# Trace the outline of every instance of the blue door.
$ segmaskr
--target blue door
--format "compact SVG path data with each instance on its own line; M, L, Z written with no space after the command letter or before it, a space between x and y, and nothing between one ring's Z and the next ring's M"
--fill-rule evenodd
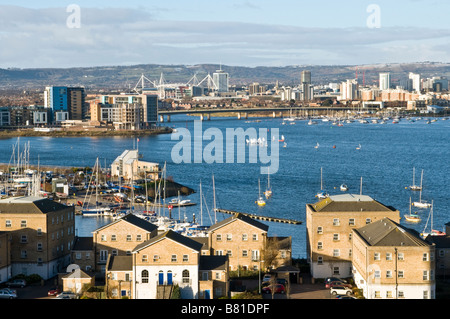
M205 298L206 299L210 299L210 290L205 290L204 294Z
M163 285L164 283L164 274L161 270L161 272L159 272L159 285Z
M167 274L167 285L172 285L172 273L170 270Z

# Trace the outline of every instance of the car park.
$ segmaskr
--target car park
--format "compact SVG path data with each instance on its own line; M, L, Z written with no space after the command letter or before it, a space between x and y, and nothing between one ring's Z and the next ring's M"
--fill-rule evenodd
M352 293L352 289L344 286L335 286L330 288L330 293L333 295L351 295Z
M283 294L286 292L285 287L281 284L277 284L273 285L270 285L262 288L262 292L267 294L271 294L272 293L272 289L274 289L274 293L276 294L278 293Z
M17 294L14 290L6 289L0 289L0 299L13 299L17 298Z
M6 283L7 287L18 287L22 288L26 286L27 284L26 280L22 279L15 279Z

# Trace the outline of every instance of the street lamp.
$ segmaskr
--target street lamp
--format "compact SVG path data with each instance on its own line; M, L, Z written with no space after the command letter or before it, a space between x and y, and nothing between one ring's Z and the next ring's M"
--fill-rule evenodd
M259 257L259 294L261 294L261 262L265 262L263 260L262 261L260 255Z

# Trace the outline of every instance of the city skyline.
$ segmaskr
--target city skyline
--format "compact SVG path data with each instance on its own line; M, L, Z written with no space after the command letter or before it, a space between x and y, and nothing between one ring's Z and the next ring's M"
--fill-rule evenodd
M273 3L265 0L251 1L210 2L202 0L193 1L187 5L178 0L171 0L156 4L138 0L127 1L126 7L120 1L41 1L31 4L26 1L5 1L0 4L0 36L3 44L0 53L0 68L40 68L53 67L57 68L146 64L177 64L192 65L206 63L245 66L330 65L356 65L385 63L448 62L448 50L450 34L450 23L445 16L450 4L444 1L404 0L393 3L386 1L353 1L335 2L322 0L314 3L288 0L279 1L275 8Z

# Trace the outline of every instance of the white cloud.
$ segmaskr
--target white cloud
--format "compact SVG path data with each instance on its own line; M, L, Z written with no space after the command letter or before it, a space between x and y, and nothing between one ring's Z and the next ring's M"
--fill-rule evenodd
M416 28L316 28L236 22L192 21L160 21L153 15L143 9L97 8L81 8L81 21L80 28L68 28L65 21L69 15L64 8L30 9L14 6L0 6L0 38L2 45L0 52L0 67L61 67L134 64L147 63L176 64L222 63L232 65L257 66L262 65L323 64L361 64L385 62L409 62L426 60L447 59L441 44L450 37L450 30L443 30Z

